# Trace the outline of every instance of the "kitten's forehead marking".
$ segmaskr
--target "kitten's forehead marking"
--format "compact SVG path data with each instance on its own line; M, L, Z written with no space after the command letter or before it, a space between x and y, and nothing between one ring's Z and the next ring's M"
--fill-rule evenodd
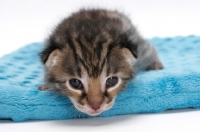
M104 93L106 88L106 86L105 88L106 80L106 70L103 70L101 76L100 74L100 79L101 89ZM105 68L104 67L104 69L105 69Z
M84 87L85 92L88 93L89 90L99 88L101 89L101 92L105 92L105 88L106 78L107 80L106 76L106 72L104 71L103 70L100 76L96 78L90 77L89 76L87 73L88 72L84 72L83 71L82 76L80 79Z
M89 78L86 72L84 72L83 71L82 76L80 79L84 87L85 92L87 93L88 91L88 82Z

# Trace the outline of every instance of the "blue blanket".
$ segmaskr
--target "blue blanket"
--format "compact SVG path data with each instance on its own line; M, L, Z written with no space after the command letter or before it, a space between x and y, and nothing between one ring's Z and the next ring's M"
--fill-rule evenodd
M141 72L128 84L127 89L119 94L116 100L116 102L112 109L101 114L100 116L104 117L125 114L157 112L161 112L168 109L174 109L191 107L196 108L200 108L200 37L196 36L189 36L187 37L163 38L154 38L149 40L156 48L165 68L164 70L156 71L151 71ZM54 92L46 91L41 92L36 89L43 83L43 67L39 60L38 54L43 46L43 43L32 43L10 54L6 55L0 59L0 119L11 119L17 122L35 119L44 120L59 120L75 118L85 118L89 116L80 112L75 109L69 99Z

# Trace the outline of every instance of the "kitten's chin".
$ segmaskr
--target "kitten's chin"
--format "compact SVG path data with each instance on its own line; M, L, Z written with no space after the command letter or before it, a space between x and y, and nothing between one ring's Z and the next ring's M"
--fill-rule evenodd
M91 116L96 116L100 115L103 111L99 111L97 110L98 111L85 112L87 114Z
M95 110L93 109L88 105L87 104L83 106L87 109L80 110L82 109L79 109L79 111L80 111L87 114L91 116L97 116L101 114L103 112L108 110L112 108L113 104L113 102L112 102L108 104L107 103L103 103L99 109Z
M88 104L83 105L73 102L73 103L77 110L78 110L83 113L85 113L91 116L97 116L101 114L101 113L110 109L111 109L114 103L114 99L109 103L108 104L104 102L99 109L95 110L91 108Z
M78 110L91 116L97 116L101 114L101 113L110 109L111 107L112 109L113 103L108 103L110 104L103 103L101 107L100 108L96 110L92 109L89 105L86 104L86 105L79 107L81 106L76 106L76 107Z

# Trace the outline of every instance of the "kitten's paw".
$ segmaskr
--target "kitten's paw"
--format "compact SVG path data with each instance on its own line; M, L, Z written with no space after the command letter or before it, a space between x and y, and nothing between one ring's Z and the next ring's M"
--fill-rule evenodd
M42 85L44 86L40 86L39 85L38 90L43 91L48 90L49 89L47 85Z
M149 66L145 69L147 70L160 70L164 68L163 64L159 61L156 61L154 62Z

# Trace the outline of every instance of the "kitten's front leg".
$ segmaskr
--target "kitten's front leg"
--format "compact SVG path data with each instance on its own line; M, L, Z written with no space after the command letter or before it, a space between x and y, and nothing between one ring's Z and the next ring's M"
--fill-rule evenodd
M39 85L38 90L43 91L45 91L49 89L48 85L42 85L44 86L40 86Z
M42 91L46 91L46 90L50 91L51 90L55 90L56 89L54 84L50 83L49 84L45 84L41 86L38 87L38 90Z

